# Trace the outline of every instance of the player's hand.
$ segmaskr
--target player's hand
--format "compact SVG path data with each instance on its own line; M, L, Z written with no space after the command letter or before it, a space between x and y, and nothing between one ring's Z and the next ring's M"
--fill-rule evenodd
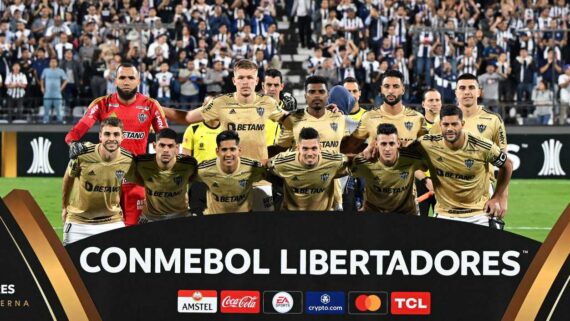
M282 98L281 100L283 104L283 108L284 110L289 112L293 112L297 110L297 102L293 95L292 95L289 93L284 93Z
M501 211L500 199L496 197L494 197L487 201L484 207L485 212L489 214L490 215L488 216L501 218L502 217L501 212L504 216L504 211Z
M79 142L71 142L69 146L69 158L71 159L75 159L86 150L86 146L83 143Z
M499 218L503 218L506 214L508 209L508 201L507 197L499 197L500 211L498 215L495 215Z
M329 104L325 106L327 107L326 108L334 113L341 112L342 114L342 112L336 104Z
M378 150L376 146L375 140L373 141L371 141L369 145L362 151L362 154L365 159L370 160L375 159L378 155Z
M63 222L65 223L67 215L67 209L64 207L62 210L62 215L61 213L62 221Z
M433 184L432 180L428 177L425 181L426 189L427 187L428 191L432 192L433 193L434 191Z

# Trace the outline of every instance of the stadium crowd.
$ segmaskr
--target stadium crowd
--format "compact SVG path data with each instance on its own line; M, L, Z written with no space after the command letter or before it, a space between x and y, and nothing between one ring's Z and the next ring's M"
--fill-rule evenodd
M524 119L534 119L543 124L567 124L567 107L570 102L570 50L567 31L570 15L570 6L563 0L504 0L500 1L448 0L363 0L286 0L284 4L271 0L136 0L114 1L58 0L0 0L0 97L3 116L13 118L34 112L41 104L46 111L42 122L49 122L51 109L55 109L58 122L64 122L63 105L71 109L79 104L78 97L89 99L113 93L117 64L128 61L139 68L141 77L140 92L155 98L163 105L189 109L200 105L206 95L232 91L231 75L233 63L240 58L251 58L259 67L261 80L267 68L280 66L280 51L285 45L284 36L277 31L278 7L282 6L298 28L300 46L314 49L307 66L307 74L323 75L333 86L348 77L356 77L362 88L360 103L380 104L379 85L380 75L388 69L397 69L405 75L406 103L417 104L426 88L434 87L442 93L444 102L454 102L457 77L464 73L476 74L483 89L483 104L501 113L507 123L522 123Z

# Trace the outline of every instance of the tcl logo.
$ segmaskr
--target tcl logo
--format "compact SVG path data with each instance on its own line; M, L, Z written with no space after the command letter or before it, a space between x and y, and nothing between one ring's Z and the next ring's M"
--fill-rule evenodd
M221 291L221 298L220 313L246 313L255 314L260 313L260 291Z
M429 315L431 312L431 292L391 292L391 314L398 315Z

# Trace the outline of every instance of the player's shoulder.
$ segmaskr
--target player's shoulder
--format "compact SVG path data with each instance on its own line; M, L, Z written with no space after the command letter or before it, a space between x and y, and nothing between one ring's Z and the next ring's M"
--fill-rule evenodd
M137 163L153 162L156 161L156 154L141 154L134 157L134 158Z
M291 151L288 151L280 153L273 158L273 162L271 162L275 165L290 163L296 160L296 152Z
M322 158L326 160L335 161L340 161L344 160L344 155L340 153L332 153L327 151L323 151L321 154Z
M197 166L197 162L195 158L191 156L187 155L186 155L181 154L177 155L177 163L184 164L184 165Z
M122 147L120 147L120 150L121 156L130 160L132 160L134 157L132 153L131 153L127 150Z
M481 110L481 114L487 116L487 117L490 116L495 119L501 123L503 123L503 120L499 113L494 112L489 109L485 107L482 107Z
M107 104L109 99L110 99L111 95L104 95L106 96L101 96L96 98L90 103L89 108L91 108L95 106L98 106L102 104Z
M466 136L468 143L469 144L485 150L490 150L492 147L494 143L490 140L483 137L474 135L468 132L466 132Z
M90 156L95 155L96 147L97 145L90 142L87 142L83 143L83 144L85 148L80 151L77 156L78 158L82 158L83 159Z
M424 117L421 113L414 109L409 107L404 107L404 115L407 117L413 117L424 118Z
M419 138L420 142L437 142L442 141L443 137L441 134L428 134L424 135Z
M363 154L359 154L354 157L353 162L354 165L362 165L371 164L370 160L369 160L362 155Z
M264 166L257 160L252 159L245 157L240 157L240 160L241 164L251 167L258 168L260 168Z
M215 168L217 162L217 158L213 158L215 159L205 160L198 164L198 169L202 170L206 170L211 168Z

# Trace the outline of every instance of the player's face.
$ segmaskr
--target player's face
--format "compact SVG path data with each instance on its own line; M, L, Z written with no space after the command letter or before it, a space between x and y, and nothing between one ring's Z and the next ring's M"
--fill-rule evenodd
M343 85L351 94L355 99L358 102L360 98L361 94L361 92L357 83L352 82L348 82Z
M439 92L435 91L430 91L425 94L425 95L424 99L422 103L422 107L428 112L428 111L435 115L440 113L441 107L442 109L441 95Z
M383 100L383 102L391 106L398 104L401 100L401 99L404 94L405 89L399 77L386 77L382 82L381 89L381 93Z
M233 83L236 87L237 93L244 97L248 97L255 93L255 88L258 82L258 69L238 69L234 71Z
M298 149L300 157L300 161L303 165L310 166L314 166L318 163L319 156L321 153L320 147L320 143L318 139L302 139L298 145Z
M268 95L277 100L279 100L280 94L284 87L284 83L283 85L279 77L274 77L266 76L263 84L264 92L267 96Z
M100 142L103 146L108 152L114 152L119 148L121 143L123 139L123 135L122 131L120 127L108 126L104 126L100 131L99 136Z
M135 96L137 92L140 82L140 78L137 69L134 67L120 67L117 71L117 75L115 81L117 91L121 99L128 100Z
M443 136L446 141L453 144L460 139L464 122L457 116L445 116L440 120L441 131Z
M237 163L240 153L240 149L235 140L227 140L221 142L219 148L218 146L216 150L218 157L221 161L224 166L232 167Z
M457 100L460 106L466 107L468 108L477 105L477 99L480 95L480 91L479 86L476 80L469 79L471 80L459 80L455 91Z
M174 139L164 138L160 138L158 142L155 142L155 150L157 155L159 159L163 164L167 164L174 158L175 158L178 153L178 145Z
M319 110L325 107L328 97L328 92L325 84L318 83L316 84L308 84L305 95L305 97L308 107L314 109Z
M386 134L379 134L377 138L376 144L380 155L380 161L385 165L389 166L393 165L397 161L398 155L398 149L400 146L400 142L396 134L384 135Z

